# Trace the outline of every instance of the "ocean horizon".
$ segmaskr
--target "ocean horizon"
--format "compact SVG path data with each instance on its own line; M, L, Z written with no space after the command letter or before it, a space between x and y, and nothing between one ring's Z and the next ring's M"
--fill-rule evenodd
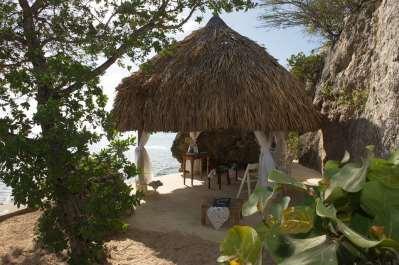
M171 151L171 147L173 143L176 133L156 133L151 135L147 144L146 145L146 149L149 154L151 160L153 172L153 176L159 176L166 175L178 172L180 164L172 155ZM7 204L12 203L11 192L11 188L6 186L5 184L0 181L0 204ZM91 147L91 151L96 152L100 150L108 143L104 140L92 146ZM135 161L135 151L136 146L132 146L126 154L130 161Z

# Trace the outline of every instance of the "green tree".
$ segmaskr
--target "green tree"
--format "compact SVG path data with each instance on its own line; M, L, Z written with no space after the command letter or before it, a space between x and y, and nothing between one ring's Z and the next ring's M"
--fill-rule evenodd
M115 229L120 230L126 227L121 221L121 216L138 202L121 178L134 175L136 171L134 165L128 162L123 154L132 140L118 140L112 126L112 119L104 109L107 100L99 83L99 77L114 63L122 63L125 58L134 61L142 59L154 49L158 51L169 43L171 34L181 28L197 10L204 11L207 7L217 12L224 10L243 9L252 6L249 0L91 0L1 0L0 8L0 179L12 187L15 203L41 208L44 212L38 226L38 239L49 249L54 251L69 250L71 264L91 264L104 261L103 239L106 233ZM110 147L95 155L89 152L89 144L95 143L106 134L111 142Z
M302 52L292 55L287 59L289 70L294 76L305 84L306 84L305 89L309 96L314 97L315 90L315 86L316 86L321 77L322 72L324 64L324 54L319 54L313 53L307 56Z
M304 26L309 33L317 33L328 39L330 41L335 42L338 38L343 29L345 18L346 16L355 12L359 9L362 3L371 0L263 0L261 6L266 8L265 14L261 16L267 26L276 27L287 27Z

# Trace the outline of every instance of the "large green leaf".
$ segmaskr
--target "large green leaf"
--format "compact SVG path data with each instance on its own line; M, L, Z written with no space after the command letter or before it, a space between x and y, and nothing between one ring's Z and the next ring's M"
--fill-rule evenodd
M271 205L269 210L268 215L266 219L270 226L271 225L279 223L280 225L283 213L283 212L288 206L291 200L289 196L285 196L278 201L274 201Z
M371 248L376 246L382 242L380 241L370 240L359 234L350 228L341 221L337 219L337 226L340 231L344 234L346 238L348 238L351 242L359 247L364 248Z
M399 189L399 164L395 164L388 160L380 159L371 159L369 169L367 173L367 177L368 179L373 181L374 180L379 181L383 184L389 188L394 188Z
M316 214L321 217L324 218L328 218L333 220L337 220L337 218L336 216L337 212L334 206L334 205L325 206L322 200L321 199L317 199L316 202Z
M327 242L327 237L326 235L322 235L322 236L313 237L313 238L302 239L298 239L290 238L290 241L291 243L294 247L294 253L292 254L296 255L300 253L319 246Z
M337 247L337 243L327 241L326 235L313 238L305 239L291 239L291 243L293 244L295 248L294 255L290 256L278 265L338 265L337 254L336 256Z
M399 228L398 224L399 220L399 193L398 189L391 189L387 187L380 182L376 181L371 181L366 183L362 191L361 196L361 205L366 212L375 217L375 224L383 226L387 236L392 238L399 241Z
M306 206L296 206L294 207L290 207L284 210L282 215L282 219L280 228L283 233L292 234L306 233L310 231L313 227L314 223L314 211L310 207Z
M371 248L379 246L380 247L386 247L393 248L397 250L399 250L399 244L397 241L387 238L380 240L371 240L356 232L350 228L340 220L337 220L337 226L340 232L341 231L345 236L345 237L349 239L352 243L361 248Z
M256 227L256 231L257 231L260 238L266 248L275 261L280 261L287 257L291 256L294 251L292 246L288 237L280 232L279 226L275 225L270 227L262 223Z
M396 165L399 165L399 149L396 150L396 151L392 153L388 159L388 161Z
M348 193L343 190L343 189L339 187L335 187L331 192L328 197L328 198L325 199L325 202L330 203L338 201L346 200L347 198Z
M263 212L267 205L270 199L273 195L273 192L268 189L268 188L259 186L255 188L254 192L249 196L248 201L247 201L243 204L242 211L243 216L248 216L253 214L259 211Z
M387 237L394 239L394 240L399 241L399 209L391 207L390 210L376 216L374 220L374 224L380 226L384 227L384 232Z
M372 215L376 216L385 212L389 211L393 208L399 209L399 191L396 189L392 189L388 188L379 182L377 181L370 181L365 184L361 194L361 201L362 205L367 212Z
M256 231L252 227L246 226L235 226L229 230L226 238L222 242L220 247L221 257L217 260L220 262L224 262L229 259L237 258L241 263L246 264L248 263L253 264L257 264L259 259L262 247L262 243Z
M350 225L350 227L354 229L357 232L361 234L366 234L370 231L369 230L373 223L373 218L370 217L364 214L360 214L356 212L351 216Z
M340 162L332 160L328 160L330 161L327 161L324 167L324 171L323 169L324 175L325 177L330 178L339 171L340 166Z
M336 187L339 187L348 192L359 192L362 188L366 180L366 175L369 163L369 159L365 161L363 161L361 166L354 163L349 163L345 165L336 173L332 176L330 180L330 184L325 192L325 198L328 198Z
M291 185L302 189L306 189L306 186L301 182L283 172L278 170L273 170L269 175L269 181L272 182L280 184Z
M347 151L345 151L344 156L341 161L340 163L343 164L347 163L348 161L349 163L350 157L350 153Z

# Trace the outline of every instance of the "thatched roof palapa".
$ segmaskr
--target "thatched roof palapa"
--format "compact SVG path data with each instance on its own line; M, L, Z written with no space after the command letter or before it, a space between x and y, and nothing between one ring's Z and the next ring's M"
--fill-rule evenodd
M212 129L235 128L254 130L271 131L291 130L310 131L318 128L318 115L313 108L311 100L305 94L302 83L297 80L259 45L228 27L218 16L214 16L205 27L194 32L183 40L176 43L167 50L150 59L142 69L122 81L118 88L113 111L117 121L118 128L122 131L134 130L157 131L200 131Z

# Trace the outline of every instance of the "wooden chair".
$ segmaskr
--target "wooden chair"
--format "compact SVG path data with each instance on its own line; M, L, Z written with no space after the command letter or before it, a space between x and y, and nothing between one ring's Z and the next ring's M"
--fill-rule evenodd
M219 165L211 170L208 175L208 189L211 189L211 179L216 176L217 178L219 190L221 190L221 185L222 181L221 179L223 174L225 174L226 175L227 183L229 186L231 183L229 172L229 167L225 165Z
M238 180L241 180L241 183L236 198L239 198L240 195L245 182L247 183L248 196L250 196L251 192L251 183L257 182L258 176L259 163L254 163L252 164L248 164L246 168L245 172L242 178L238 176Z

